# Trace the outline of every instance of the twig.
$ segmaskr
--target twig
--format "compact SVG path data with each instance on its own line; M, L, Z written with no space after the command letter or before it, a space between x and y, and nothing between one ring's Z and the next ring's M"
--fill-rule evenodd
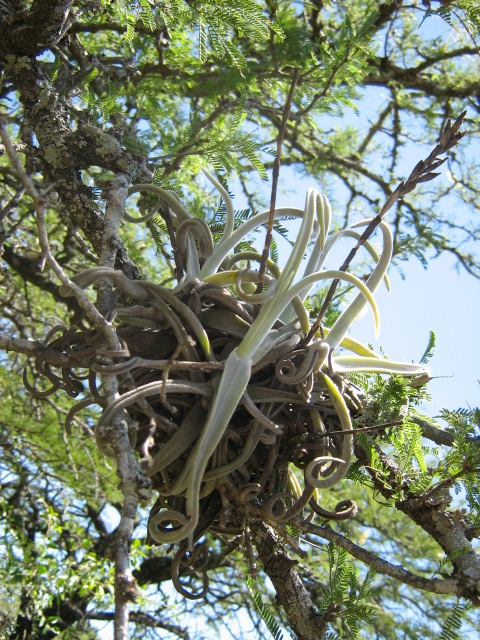
M379 431L395 426L400 426L404 424L404 420L397 420L386 423L367 427L356 428L350 430L334 431L328 431L320 433L315 434L315 438L329 437L333 435L337 435L344 436L350 434L357 435L363 433L367 433Z
M154 617L153 615L144 613L141 611L131 613L131 620L140 624L153 628L163 629L185 640L189 640L190 637L186 629L160 620ZM110 612L92 611L84 614L84 617L89 620L93 620L112 621L114 618L114 613Z
M291 109L294 91L300 75L300 69L295 67L288 96L283 110L282 119L279 130L276 155L273 167L272 178L272 185L270 207L270 213L267 228L266 238L259 269L259 278L256 292L261 293L269 255L272 238L275 206L281 160L281 152L287 124Z
M339 270L346 271L359 249L372 234L385 215L396 202L412 191L421 183L427 182L440 175L433 171L439 167L449 158L438 159L438 156L447 152L453 147L464 137L465 132L458 132L465 118L466 110L452 124L450 119L447 123L438 143L428 157L417 164L406 181L402 181L387 199L381 210L367 227L355 246L350 252ZM334 296L339 280L334 280L326 296L318 316L310 331L304 341L304 345L308 344L319 329L324 316Z
M329 527L318 526L307 522L295 522L295 526L306 533L310 533L327 540L344 549L355 558L363 562L372 568L377 572L391 577L415 588L433 593L444 594L457 594L459 591L459 586L456 580L450 580L430 579L419 576L405 569L400 565L395 565L388 562L371 552L357 545Z

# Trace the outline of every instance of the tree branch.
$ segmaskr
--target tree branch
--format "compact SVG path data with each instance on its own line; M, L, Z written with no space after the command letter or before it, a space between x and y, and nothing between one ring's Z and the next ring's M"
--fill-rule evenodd
M65 355L60 352L50 348L40 341L27 340L13 337L4 333L0 333L0 349L7 351L11 351L24 354L30 357L35 357L42 354L42 359L54 366L61 367L75 367L79 365L76 360Z
M377 491L388 500L394 499L400 488L406 498L396 500L395 507L428 533L440 546L451 559L454 570L453 574L457 585L457 595L469 599L478 606L480 602L480 557L471 544L466 531L470 528L460 510L448 511L448 507L452 499L447 489L440 495L434 495L430 500L424 500L422 496L411 492L408 483L403 477L397 464L386 455L378 445L373 444L380 463L388 475L380 480L375 470L371 469L369 455L357 442L355 448L355 453L360 463L366 467Z
M19 11L17 7L6 7L9 12L0 11L0 62L4 59L6 55L15 53L27 56L35 56L58 43L78 16L84 9L77 7L73 10L74 0L33 0L29 11L22 11L22 6ZM1 4L0 9L3 9L4 3Z
M117 473L121 480L121 488L124 498L121 513L121 518L115 534L115 601L114 634L115 640L126 640L128 636L129 602L136 602L138 595L137 585L130 564L130 548L139 501L144 501L150 497L150 481L140 470L130 442L128 418L120 416L109 425L103 425L101 429L97 429L97 439L104 451L112 450L117 464ZM104 191L106 202L105 217L99 266L114 268L118 244L118 232L124 214L129 183L127 174L120 173L110 182ZM99 281L97 296L97 307L107 316L115 307L115 299L113 294L111 281L107 279ZM108 404L118 398L116 374L106 373L102 375L102 384ZM117 336L115 348L121 347Z
M69 288L84 312L105 336L110 347L114 349L118 341L115 331L84 293L82 289L69 279L62 268L51 253L45 226L45 210L46 202L43 196L39 193L30 177L26 174L9 138L4 122L0 117L0 137L3 142L11 163L13 167L17 172L28 193L34 202L35 206L38 238L43 257L60 281Z
M452 446L455 438L453 433L440 429L429 422L417 416L414 415L409 417L413 422L419 426L422 432L422 436L434 442L439 445Z
M130 619L135 622L150 628L163 629L185 640L189 640L190 636L187 630L175 625L164 622L156 618L152 615L141 612L132 612L130 615ZM94 620L113 621L115 614L110 612L94 612L88 612L85 616L87 619Z
M419 64L420 69L414 68L403 68L396 65L386 58L382 58L374 63L376 70L366 76L364 80L366 85L385 87L392 83L398 87L405 89L412 89L439 98L460 98L464 99L475 94L477 90L478 86L476 82L469 82L450 84L435 82L429 78L419 74L418 71L423 69L425 65Z
M352 556L366 564L377 572L391 577L415 588L433 593L444 594L459 594L459 587L456 580L427 579L417 575L405 569L400 565L394 565L381 558L375 554L357 545L347 538L336 532L331 527L325 527L306 522L300 521L294 524L301 530L327 540L344 549Z
M76 131L71 130L68 107L55 89L40 63L34 60L11 55L5 68L5 77L13 81L20 93L20 97L39 143L39 153L46 177L55 187L60 199L74 226L82 229L98 255L102 247L103 217L95 204L91 189L83 183L80 170L95 165L111 171L128 173L131 179L147 182L152 178L144 156L131 154L123 149L121 144L113 135L94 126L80 122ZM132 278L138 277L138 271L130 259L122 242L118 240L117 263L126 275Z

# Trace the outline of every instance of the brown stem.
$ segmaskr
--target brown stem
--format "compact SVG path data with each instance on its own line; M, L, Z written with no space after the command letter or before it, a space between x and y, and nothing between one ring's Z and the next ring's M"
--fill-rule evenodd
M447 158L438 159L438 156L447 152L458 143L465 134L458 131L465 117L466 110L456 120L452 125L449 119L437 145L426 160L422 160L415 166L406 182L402 181L387 199L381 210L366 228L354 247L350 252L339 270L346 271L359 249L373 233L385 215L397 201L415 189L421 183L430 181L440 174L432 172L443 164ZM304 344L308 344L319 329L324 316L333 299L339 280L334 280L325 298L318 316L305 339Z
M259 278L256 292L259 293L262 291L264 275L265 275L270 249L272 239L273 229L274 214L281 160L281 152L287 124L291 109L294 91L300 75L300 68L295 68L288 96L285 105L279 130L276 155L273 167L272 178L272 185L269 217L265 242L259 269Z

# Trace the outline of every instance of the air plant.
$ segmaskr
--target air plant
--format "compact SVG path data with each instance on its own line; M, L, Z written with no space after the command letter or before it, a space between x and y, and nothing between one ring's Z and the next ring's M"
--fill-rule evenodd
M167 206L183 273L173 290L148 281L128 279L123 272L101 266L77 274L72 281L83 289L106 277L116 288L116 306L109 320L114 323L125 348L121 351L106 351L99 332L55 327L46 341L78 362L78 368L63 368L61 379L39 358L36 369L54 383L50 392L62 387L73 397L83 390L79 369L87 368L91 397L80 401L67 415L68 430L77 411L95 403L103 408L96 432L125 410L135 426L132 444L158 498L150 513L147 540L153 544L179 544L172 568L175 587L188 598L202 597L208 586L206 574L202 591L192 594L179 581L180 561L199 571L197 543L207 531L228 536L241 533L249 513L280 526L299 517L337 519L351 517L357 510L353 501L341 503L333 513L320 507L321 490L330 488L344 477L352 459L353 433L351 417L362 409L358 389L348 379L348 373L375 372L408 376L429 376L426 366L388 361L346 335L366 306L372 310L377 334L380 322L373 294L386 275L392 254L392 235L386 222L379 224L384 246L379 256L367 241L363 244L376 265L365 282L345 271L323 269L325 261L338 239L359 237L358 226L369 224L368 220L329 236L331 209L327 197L310 188L304 209L277 208L273 218L301 218L299 233L283 270L269 260L261 292L250 292L259 279L259 271L251 266L262 261L259 253L237 249L254 230L268 222L269 212L259 213L235 229L233 204L226 190L212 175L205 173L225 201L226 215L222 236L216 245L206 221L192 216L174 193L150 184L133 185L128 193L145 192L156 194L158 202L148 214L137 218L125 215L126 222L144 222ZM330 329L322 326L309 343L304 340L312 328L304 302L317 282L343 280L359 291ZM109 403L97 390L96 375L117 375L121 395ZM298 276L307 248L312 247L303 275ZM99 438L98 443L105 455L112 455ZM61 286L62 295L72 295L68 285ZM303 472L303 488L297 478Z

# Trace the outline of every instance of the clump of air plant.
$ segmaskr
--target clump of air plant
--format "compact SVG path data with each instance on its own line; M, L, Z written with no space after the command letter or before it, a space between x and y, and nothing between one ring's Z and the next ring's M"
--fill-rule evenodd
M331 488L345 476L352 458L353 429L350 417L361 409L361 400L346 376L350 373L377 372L415 376L429 374L424 366L387 361L346 335L367 304L371 307L378 332L378 315L373 293L385 278L392 253L392 235L386 222L379 222L384 245L380 257L366 241L364 245L376 263L366 283L345 272L322 268L334 244L342 237L359 238L358 227L370 224L368 220L329 236L331 210L327 198L310 188L304 209L280 208L274 211L274 218L301 217L300 231L283 271L269 260L261 293L248 292L259 279L259 271L251 267L262 260L254 251L234 253L236 247L259 226L267 224L269 212L259 213L235 230L233 206L226 190L207 173L226 204L226 220L221 239L215 244L207 223L191 216L174 193L152 185L135 185L129 192L154 192L159 202L149 214L137 219L126 216L127 222L144 222L167 204L183 275L173 290L148 281L128 279L121 271L100 267L81 272L72 280L83 289L106 277L115 285L117 305L109 320L115 323L124 351L107 352L99 332L55 327L48 336L49 345L69 356L73 366L63 367L61 377L39 358L35 369L53 382L49 393L63 387L73 398L83 392L83 380L88 376L90 396L76 405L67 418L67 430L75 412L96 402L103 410L97 429L125 410L135 426L134 447L158 497L148 520L148 542L155 544L179 544L173 565L174 584L183 595L202 598L208 585L205 573L202 591L193 595L178 580L180 560L199 570L194 545L207 532L233 536L243 531L246 510L279 525L319 514L326 519L350 518L357 510L353 501L341 503L333 514L319 506L321 491ZM304 302L315 283L327 280L344 280L360 291L330 329L320 328L307 343L312 328ZM108 405L97 389L96 375L117 375L121 396ZM312 249L302 278L295 280L307 247ZM65 285L61 289L63 296L71 293Z

